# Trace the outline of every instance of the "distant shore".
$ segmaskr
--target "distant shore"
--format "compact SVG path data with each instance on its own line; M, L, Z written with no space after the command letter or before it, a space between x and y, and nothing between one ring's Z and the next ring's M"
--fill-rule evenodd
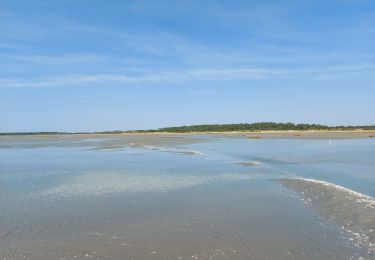
M221 137L258 139L339 139L362 138L375 138L375 130L261 130L257 131L219 131L221 132L210 131L174 132L153 131L147 132L148 131L140 132L106 133L24 133L26 134L19 133L15 134L11 133L7 134L7 133L0 134L0 137L4 138L17 137L23 137L56 138L60 137L83 138L106 137L143 136L163 137L172 136L207 135Z
M287 131L267 131L251 132L229 133L223 133L224 135L235 136L240 136L246 138L255 139L259 138L260 139L339 139L362 138L375 138L375 130L291 130Z
M189 125L172 127L166 127L157 129L135 130L120 130L108 131L86 132L28 132L20 132L0 133L0 136L11 136L46 135L50 136L55 135L109 135L113 136L115 135L134 134L138 135L142 134L151 135L186 134L214 134L227 135L250 134L249 138L294 138L301 137L306 138L338 136L343 137L371 137L375 136L375 125L348 125L330 126L318 124L305 124L301 123L297 124L292 123L262 122L255 123L218 124Z

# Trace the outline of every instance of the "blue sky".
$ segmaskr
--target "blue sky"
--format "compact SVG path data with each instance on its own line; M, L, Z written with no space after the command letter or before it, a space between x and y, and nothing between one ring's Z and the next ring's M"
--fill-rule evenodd
M358 0L270 1L252 1L136 0L132 1L66 0L47 1L37 0L0 0L0 132L15 131L88 131L126 129L144 129L187 124L255 122L259 121L298 122L330 124L375 124L375 2Z

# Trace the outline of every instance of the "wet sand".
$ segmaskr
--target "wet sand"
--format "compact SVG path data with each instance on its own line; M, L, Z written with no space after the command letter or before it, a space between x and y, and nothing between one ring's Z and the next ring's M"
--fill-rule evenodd
M358 242L368 247L375 254L375 198L362 194L338 185L322 181L310 179L297 178L295 179L280 179L279 182L299 193L306 204L319 211L320 214L326 219L340 225L343 230L344 230L354 237L355 237Z
M13 148L37 148L54 146L57 147L78 147L95 149L112 150L123 149L128 147L159 150L169 152L174 152L183 154L198 155L199 151L190 151L174 149L184 145L205 142L218 138L241 138L253 140L262 139L326 139L330 140L345 139L352 139L375 138L375 130L361 131L363 130L351 131L267 131L245 132L207 132L185 133L160 133L156 132L148 133L101 134L78 134L36 135L0 136L0 149ZM166 148L173 148L169 150Z
M106 139L117 138L132 139L143 144L151 145L154 144L174 144L194 142L200 139L205 139L206 136L233 137L240 137L252 139L288 139L292 138L299 139L342 139L365 138L375 138L375 130L283 130L273 131L242 131L220 132L195 132L179 133L157 132L110 134L99 134L95 133L79 134L64 134L32 135L6 135L0 136L0 141L15 140L24 141L31 140L35 141L36 140L63 140L70 141L86 139Z
M375 218L373 198L374 194L375 140L367 137L338 138L331 142L329 138L294 138L249 138L243 133L214 134L166 134L30 136L0 137L0 259L203 259L361 259L370 260L375 258L373 227ZM328 178L334 181L321 181Z
M239 183L234 191L231 185L219 185L197 186L180 192L155 194L151 197L135 198L135 202L126 197L112 198L98 198L97 202L88 200L83 212L79 212L70 220L66 211L74 210L72 204L79 203L73 199L69 204L63 202L60 206L65 206L65 217L52 218L41 228L31 222L11 239L3 240L8 242L0 247L0 257L10 259L36 259L40 260L55 259L204 259L277 259L285 260L294 259L349 259L354 256L368 256L362 259L371 259L364 247L352 247L349 242L334 225L323 224L310 212L303 207L299 207L295 200L286 200L277 185L265 187L263 181ZM47 220L45 215L42 219Z
M200 142L207 141L204 137L189 135L184 135L170 134L166 135L162 134L72 134L70 135L31 135L9 136L0 136L0 148L28 148L57 147L76 147L107 150L113 150L127 148L129 147L134 148L157 149L169 147L177 148L178 146Z
M245 167L249 167L256 166L260 164L260 163L255 161L253 162L238 162L235 164L241 165Z

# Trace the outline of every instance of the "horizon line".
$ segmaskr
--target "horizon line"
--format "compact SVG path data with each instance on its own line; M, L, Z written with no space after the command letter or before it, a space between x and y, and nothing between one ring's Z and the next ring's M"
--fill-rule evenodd
M149 132L173 132L173 129L177 130L183 128L206 127L214 126L218 127L233 126L253 126L263 124L272 124L282 126L286 126L299 127L305 126L309 128L305 129L290 129L286 128L278 129L271 129L266 127L257 129L250 129L228 130L226 131L269 131L276 130L280 131L297 130L340 130L363 130L363 128L369 128L365 130L375 130L375 124L357 125L344 124L342 125L328 125L316 123L303 123L281 122L268 122L258 121L260 122L248 123L227 123L219 124L221 123L203 124L183 125L162 127L154 129L146 129L122 130L118 129L114 130L88 131L20 131L0 132L0 135L21 135L56 134L95 134L126 133ZM207 130L202 131L196 131L199 132L211 132ZM189 130L185 132L194 132ZM220 131L221 132L227 132L225 131Z

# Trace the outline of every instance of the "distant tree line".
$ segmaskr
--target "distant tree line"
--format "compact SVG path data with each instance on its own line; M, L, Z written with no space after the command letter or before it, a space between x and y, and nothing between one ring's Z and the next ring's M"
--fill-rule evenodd
M359 129L364 130L375 130L375 125L357 126L330 126L318 124L302 124L286 123L264 122L260 122L256 123L251 123L229 124L211 124L195 125L174 127L170 127L162 128L151 130L132 130L128 131L118 130L113 131L91 132L79 132L75 133L61 132L22 132L4 133L0 133L0 135L48 135L71 134L111 134L134 133L148 133L157 132L178 133L201 132L219 132L242 131L255 131L288 130L355 130Z
M189 126L171 127L161 128L157 131L164 132L202 132L217 132L240 131L255 131L278 130L353 130L357 129L368 130L375 130L375 125L363 126L330 126L318 124L302 124L286 123L264 122L255 123L227 124L217 124L195 125Z

